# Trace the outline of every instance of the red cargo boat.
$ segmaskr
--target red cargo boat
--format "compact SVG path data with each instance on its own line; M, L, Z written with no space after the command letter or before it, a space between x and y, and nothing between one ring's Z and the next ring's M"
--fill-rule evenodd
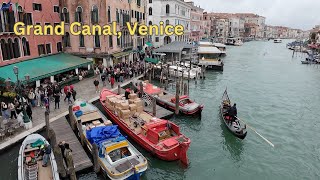
M107 89L103 89L100 94L100 101L110 118L114 123L118 124L121 129L134 140L144 148L151 153L157 157L163 160L168 161L180 160L183 164L188 165L187 151L190 145L191 140L181 133L179 127L175 124L167 120L163 120L155 117L149 114L142 110L140 111L134 109L137 104L133 103L142 101L138 98L129 100L130 104L130 109L124 110L127 105L126 104L128 100L125 100L117 95L111 91ZM126 114L128 110L129 118ZM120 107L121 105L122 109Z

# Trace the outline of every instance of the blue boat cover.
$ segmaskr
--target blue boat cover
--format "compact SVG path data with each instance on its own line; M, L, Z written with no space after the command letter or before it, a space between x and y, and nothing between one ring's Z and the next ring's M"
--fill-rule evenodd
M123 137L119 130L117 125L113 125L111 126L104 126L96 127L90 130L87 130L86 133L87 138L91 144L97 144L98 146L99 147L101 143L105 141L110 139Z

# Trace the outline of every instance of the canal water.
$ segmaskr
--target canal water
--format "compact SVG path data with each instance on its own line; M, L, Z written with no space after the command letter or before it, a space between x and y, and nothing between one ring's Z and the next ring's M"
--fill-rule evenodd
M320 125L319 121L320 113L320 68L316 65L302 65L300 61L305 57L299 53L292 58L292 52L286 49L285 45L288 41L278 45L271 42L258 41L246 43L240 47L228 47L225 62L224 72L207 71L205 80L196 84L192 81L190 85L190 96L198 102L204 103L205 107L201 118L189 117L173 117L171 120L179 125L182 132L192 140L188 154L190 162L189 167L185 168L178 162L167 162L161 161L151 156L137 145L136 146L149 159L149 168L143 178L148 180L213 179L235 179L239 180L256 179L277 179L281 180L320 179L319 165L320 155ZM229 133L221 120L219 113L219 105L221 97L226 87L232 101L237 103L238 111L238 116L244 120L276 146L272 147L252 131L248 130L247 138L241 141ZM0 154L0 180L16 179L17 159L19 144ZM79 179L103 179L92 172L79 174Z

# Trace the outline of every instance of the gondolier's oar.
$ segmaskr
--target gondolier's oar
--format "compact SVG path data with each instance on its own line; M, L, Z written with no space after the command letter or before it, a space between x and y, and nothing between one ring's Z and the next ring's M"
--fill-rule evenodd
M245 122L236 116L235 115L236 118L246 124L246 126L250 128L252 130L264 140L273 147L274 147L274 144L267 139L259 133L252 127L250 126Z

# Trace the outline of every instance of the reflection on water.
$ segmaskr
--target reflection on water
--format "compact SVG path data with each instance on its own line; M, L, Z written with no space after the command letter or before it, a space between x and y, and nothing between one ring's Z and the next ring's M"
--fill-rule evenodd
M224 149L228 150L229 151L232 158L235 162L237 162L241 161L241 155L243 151L243 140L240 139L232 135L231 133L225 125L223 121L221 119L221 124L220 126L222 130L221 134L222 138L223 136L222 143L224 145Z

